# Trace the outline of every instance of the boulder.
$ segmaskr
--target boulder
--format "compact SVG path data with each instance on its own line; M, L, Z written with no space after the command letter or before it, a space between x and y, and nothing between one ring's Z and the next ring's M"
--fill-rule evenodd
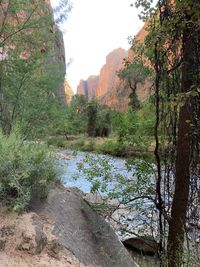
M150 237L134 237L136 236L128 238L127 239L123 241L124 246L126 247L129 253L135 262L136 261L140 266L147 267L159 267L160 265L160 263L158 255L158 244Z
M123 242L124 246L128 248L136 251L144 255L148 255L152 256L157 255L159 247L156 241L155 242L152 238L142 237L130 237L132 238L125 239Z
M44 203L38 202L33 203L32 211L21 215L14 213L8 213L0 208L0 266L5 267L9 266L16 267L73 267L134 267L138 266L131 257L126 249L118 239L113 230L105 220L94 211L90 205L83 198L80 192L74 188L62 188L56 188L51 190L47 200Z
M105 267L134 267L138 266L132 259L129 254L116 235L113 230L107 222L92 209L90 205L86 202L78 191L72 188L60 188L51 190L48 197L47 202L38 209L37 210L38 215L42 214L48 217L50 217L53 222L53 233L59 241L61 245L71 251L74 256L81 262L87 266L90 265Z

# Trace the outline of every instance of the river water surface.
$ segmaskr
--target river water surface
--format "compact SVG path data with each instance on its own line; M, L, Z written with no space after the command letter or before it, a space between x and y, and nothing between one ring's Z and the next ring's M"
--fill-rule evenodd
M72 187L76 187L78 188L85 193L89 193L90 191L91 186L91 182L89 181L84 173L79 171L78 166L81 162L82 163L84 164L84 168L89 168L89 165L86 163L84 163L84 160L88 155L96 163L94 164L98 164L99 159L105 159L108 164L109 164L110 168L110 172L115 175L122 175L128 179L132 179L133 175L133 171L128 171L126 167L126 160L120 158L116 158L109 156L101 155L97 155L92 153L80 152L75 152L69 150L63 151L62 150L62 154L67 157L59 160L59 165L61 165L62 171L63 173L61 178L65 186ZM97 178L101 181L101 176L97 176L99 177L94 177L94 179ZM110 180L110 185L112 186L113 181L112 183Z

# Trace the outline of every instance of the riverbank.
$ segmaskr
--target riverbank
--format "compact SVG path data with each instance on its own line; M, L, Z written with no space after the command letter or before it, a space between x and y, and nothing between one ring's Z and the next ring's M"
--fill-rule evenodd
M88 152L94 152L100 154L109 155L117 157L130 158L128 157L141 158L152 158L153 153L154 149L154 143L153 143L147 147L143 146L138 147L136 144L135 146L128 144L120 143L116 135L112 135L108 138L102 137L90 137L83 135L72 135L67 138L63 136L54 136L49 138L47 142L49 146L53 146L60 149L79 151Z

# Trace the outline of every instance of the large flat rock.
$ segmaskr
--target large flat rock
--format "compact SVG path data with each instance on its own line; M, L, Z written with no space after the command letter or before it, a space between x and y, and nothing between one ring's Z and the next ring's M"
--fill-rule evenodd
M127 251L119 240L113 230L105 220L95 212L87 202L83 199L81 194L76 189L70 188L61 188L57 189L54 189L50 191L47 201L40 207L39 212L36 208L38 215L39 215L50 219L53 226L53 233L64 247L73 253L76 258L82 263L86 265L91 265L105 267L136 267L137 265L132 259Z

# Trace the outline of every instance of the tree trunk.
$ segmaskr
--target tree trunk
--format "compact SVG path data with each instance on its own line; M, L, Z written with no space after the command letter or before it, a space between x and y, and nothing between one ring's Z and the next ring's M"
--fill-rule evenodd
M88 128L87 132L89 137L95 137L96 133L95 132L96 125L97 113L97 107L95 103L90 103L88 106L87 110L88 118Z
M184 230L189 199L190 171L191 140L191 130L189 121L191 121L192 111L189 97L187 97L184 105L180 108L179 117L178 129L177 150L175 166L176 173L175 184L175 189L172 206L171 213L171 220L169 224L168 247L168 267L180 267L182 262L183 251L184 245ZM193 86L195 86L194 72L195 68L195 43L196 39L195 34L198 34L195 31L195 25L188 21L191 19L186 16L187 25L184 31L183 36L183 55L182 78L182 93L186 93L191 90Z

